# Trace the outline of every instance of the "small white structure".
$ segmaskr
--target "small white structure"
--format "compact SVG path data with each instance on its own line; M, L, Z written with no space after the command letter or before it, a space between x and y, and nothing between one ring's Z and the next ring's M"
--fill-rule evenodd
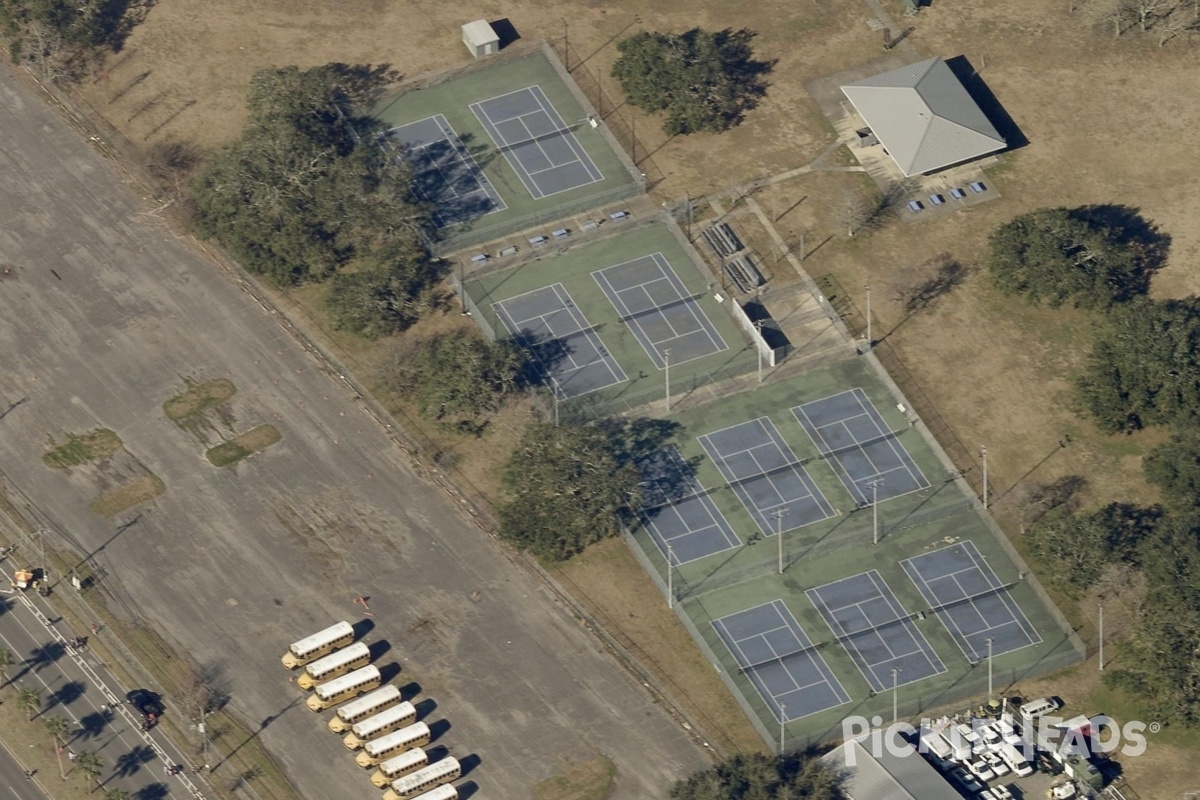
M500 42L500 38L492 27L486 20L481 19L466 24L462 26L463 43L476 59L498 53Z

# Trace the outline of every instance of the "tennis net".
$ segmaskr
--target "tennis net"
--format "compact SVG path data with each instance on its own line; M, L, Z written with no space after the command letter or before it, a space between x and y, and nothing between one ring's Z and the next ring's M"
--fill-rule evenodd
M819 453L818 457L824 459L832 459L848 453L861 451L876 444L897 439L903 431L887 431L877 436L864 440L858 440L852 444L837 448L827 450L818 444Z

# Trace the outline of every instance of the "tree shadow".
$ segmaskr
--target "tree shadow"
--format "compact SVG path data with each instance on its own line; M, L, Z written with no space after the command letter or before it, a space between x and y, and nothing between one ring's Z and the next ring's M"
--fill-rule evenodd
M142 744L136 746L131 750L119 756L115 761L113 772L101 785L115 778L124 778L132 776L141 770L143 766L155 760L156 754L150 746Z
M97 6L94 21L97 28L94 43L109 49L115 54L121 51L129 35L138 25L142 24L156 4L158 0L103 0Z
M170 794L169 787L162 783L155 783L143 787L136 791L133 795L134 800L166 800Z
M914 316L930 309L965 283L976 270L972 267L963 264L948 253L942 253L925 262L907 274L905 270L896 270L897 279L893 284L893 300L901 303L905 315L877 342L884 342Z
M66 648L62 643L55 641L42 646L34 648L25 662L26 666L35 673L39 672L46 667L51 666L66 654Z
M85 740L96 738L101 734L108 725L109 721L107 717L99 712L95 712L84 716L79 719L80 728L76 730L68 744L80 739Z
M45 709L42 713L48 712L57 706L68 706L86 693L87 685L83 682L73 681L65 684L60 687L49 696Z
M1136 296L1147 294L1153 274L1165 266L1172 240L1171 236L1141 215L1140 209L1120 204L1093 204L1070 209L1069 217L1085 223L1094 229L1104 232L1109 239L1134 251L1139 273L1113 297L1116 302L1125 302Z
M1029 141L1022 131L995 96L974 66L964 54L946 60L945 62L1006 143L1008 152L1028 146Z

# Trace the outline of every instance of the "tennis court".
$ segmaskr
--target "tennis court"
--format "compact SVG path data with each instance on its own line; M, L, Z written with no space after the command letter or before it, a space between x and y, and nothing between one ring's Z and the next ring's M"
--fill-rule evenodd
M682 364L729 348L662 253L658 252L595 271L591 274L621 318L658 368L665 369L668 357L671 365Z
M712 625L736 661L741 671L749 679L780 723L795 720L850 702L849 696L782 600L775 600L763 605L713 620Z
M832 507L804 469L771 420L765 416L699 436L699 442L764 535L771 536L782 530L791 530L826 519L834 515Z
M639 459L637 465L643 477L644 509L641 513L642 521L664 557L676 566L737 547L742 544L723 515L675 446L667 446Z
M389 137L404 147L406 157L413 169L414 187L422 198L433 205L435 224L441 227L462 223L507 208L505 203L443 115L439 114L388 130Z
M909 684L948 671L941 660L907 613L878 571L872 570L807 590L807 595L875 692Z
M604 177L538 84L472 103L469 107L533 198L540 199L601 181Z
M628 380L626 374L608 352L585 317L562 284L555 284L492 304L495 313L512 336L531 350L549 376L555 391L566 400Z
M881 502L930 487L929 482L898 439L899 432L889 430L885 421L861 387L856 388L791 408L793 414L816 446L822 458L827 459L842 482L860 507L870 505L872 501L872 485L875 481L876 501Z
M967 658L974 663L987 658L990 639L992 657L1039 643L1042 639L991 568L981 556L974 543L968 540L901 561L904 569Z

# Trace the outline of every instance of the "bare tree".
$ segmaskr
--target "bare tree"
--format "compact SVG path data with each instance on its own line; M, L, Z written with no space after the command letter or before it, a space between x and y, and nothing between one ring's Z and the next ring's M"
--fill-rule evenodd
M1090 19L1096 24L1111 25L1115 39L1125 32L1134 15L1131 5L1134 0L1098 0L1088 6Z
M1146 32L1152 24L1154 19L1170 4L1173 10L1177 0L1130 0L1132 11L1136 14L1141 31Z
M1164 17L1160 21L1157 27L1159 34L1158 46L1163 47L1169 41L1182 33L1200 30L1200 21L1195 16L1195 12L1191 16L1181 7L1176 7ZM1195 1L1200 5L1200 0Z
M839 224L847 230L847 236L852 237L868 223L872 216L872 206L859 192L852 188L847 188L844 192L841 200L836 209Z

